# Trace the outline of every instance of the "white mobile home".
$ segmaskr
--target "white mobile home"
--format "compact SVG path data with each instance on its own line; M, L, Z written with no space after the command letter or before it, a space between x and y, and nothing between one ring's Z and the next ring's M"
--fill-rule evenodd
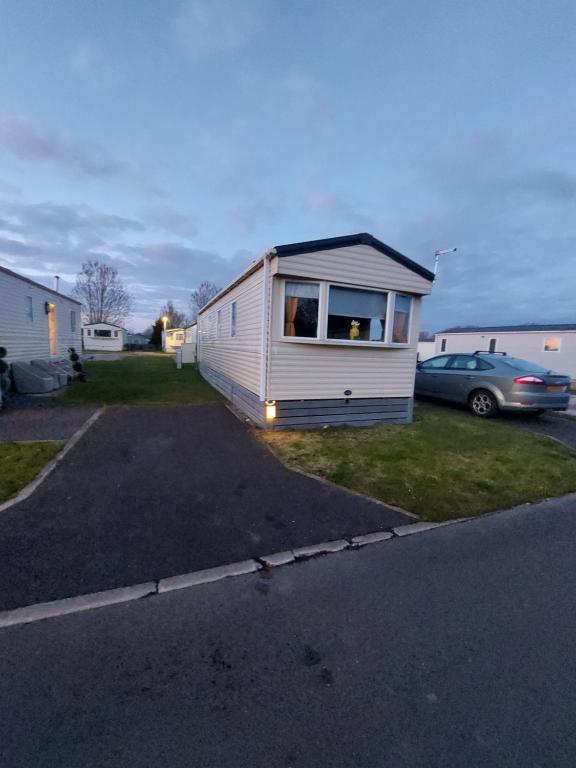
M479 350L505 352L509 355L519 357L576 378L576 324L553 324L543 325L529 324L513 326L459 327L448 329L436 335L436 355L445 352L473 352Z
M185 334L182 346L182 363L196 363L197 341L197 323L194 323L184 329Z
M417 356L419 362L426 360L432 357L436 354L436 344L434 340L428 341L418 341L417 348Z
M185 336L185 330L182 328L175 328L163 332L162 343L163 351L168 352L174 352L181 348L184 342Z
M68 347L75 347L79 352L81 345L81 303L42 285L27 277L18 274L0 265L0 346L7 349L7 362L28 361L38 358L68 358Z
M82 329L83 339L83 346L85 351L103 351L116 352L124 350L126 331L119 326L109 323L103 322L85 324Z
M278 246L270 250L200 310L198 317L198 357L201 374L259 425L271 428L312 427L340 424L368 425L386 421L406 422L411 420L421 297L431 292L433 274L368 234L363 234Z

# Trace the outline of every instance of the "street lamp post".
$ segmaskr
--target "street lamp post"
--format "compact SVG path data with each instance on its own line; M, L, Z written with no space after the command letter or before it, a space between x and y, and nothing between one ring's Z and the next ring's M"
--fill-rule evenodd
M166 333L167 325L169 321L169 317L164 315L161 319L163 324L162 341L162 351L165 352L166 350Z
M433 271L434 277L434 281L436 278L439 260L439 257L444 254L455 252L458 251L456 247L447 249L440 250L436 250L434 253L435 258Z

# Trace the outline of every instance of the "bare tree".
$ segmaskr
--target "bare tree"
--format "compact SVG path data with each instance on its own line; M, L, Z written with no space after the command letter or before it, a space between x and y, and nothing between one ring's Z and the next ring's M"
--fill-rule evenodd
M133 305L133 300L119 276L116 267L96 260L90 260L82 264L82 269L77 275L73 295L82 302L84 316L88 323L105 322L121 325L123 321L131 312Z
M161 309L161 317L168 317L167 328L180 328L186 326L188 322L186 314L175 307L173 301L169 300Z
M215 284L209 281L203 281L191 294L190 301L192 313L192 321L196 321L198 312L220 291L220 288Z

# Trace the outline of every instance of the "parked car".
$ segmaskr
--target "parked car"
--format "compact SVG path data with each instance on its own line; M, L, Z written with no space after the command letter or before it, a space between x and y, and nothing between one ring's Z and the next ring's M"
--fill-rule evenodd
M481 417L494 417L499 410L526 411L538 414L548 410L565 411L569 404L569 392L571 380L569 376L556 373L537 364L501 353L477 351L473 353L447 354L439 355L417 364L415 395L429 396L467 404L474 414Z

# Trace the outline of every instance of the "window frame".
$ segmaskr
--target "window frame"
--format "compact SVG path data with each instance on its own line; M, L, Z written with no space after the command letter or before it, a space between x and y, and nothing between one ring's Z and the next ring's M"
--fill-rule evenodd
M325 295L323 298L323 285L322 281L315 279L303 279L287 277L283 279L281 289L281 325L280 329L281 335L281 340L293 343L317 343L321 340L321 328L323 315L322 308L325 301ZM293 283L317 285L319 289L318 302L317 333L315 337L285 336L284 332L286 320L285 316L286 312L286 287L287 283ZM324 329L322 329L322 334L324 334Z
M94 331L93 336L99 338L105 338L109 339L113 338L112 335L112 331L108 329L94 329Z
M218 339L222 338L222 308L216 309L216 338Z
M450 361L444 370L452 370L468 374L471 370L472 372L493 370L495 366L482 357L467 353L453 353ZM464 368L457 368L453 367L454 361L461 356L477 362L477 367L472 369Z
M28 322L33 323L34 321L34 307L33 296L27 294L26 299L26 315Z
M280 294L280 321L279 338L282 342L293 343L378 348L408 349L413 346L410 341L412 334L416 295L391 289L372 287L315 278L301 278L284 275L281 279ZM365 341L345 339L332 339L327 336L329 301L330 287L348 288L354 290L372 293L384 293L387 297L384 341ZM316 337L297 337L284 335L285 322L286 290L286 282L314 284L319 286L318 321ZM412 300L409 322L408 343L392 342L392 326L396 295L404 296Z
M449 366L450 366L452 359L455 355L452 353L442 353L442 354L433 356L433 357L421 362L419 365L418 370L431 371L441 371L450 370ZM426 366L426 364L432 361L443 357L447 358L447 362L445 366L441 367L435 367L431 365Z
M237 333L237 300L232 300L230 306L230 337L236 337Z
M391 319L392 325L390 329L390 343L394 346L406 347L410 345L410 340L412 337L413 321L414 297L409 294L398 292L391 292L393 299L393 307ZM393 342L393 326L396 309L396 301L398 297L410 299L410 305L408 321L407 340L406 342Z
M76 310L70 310L70 332L72 333L76 333L77 329L77 323Z

